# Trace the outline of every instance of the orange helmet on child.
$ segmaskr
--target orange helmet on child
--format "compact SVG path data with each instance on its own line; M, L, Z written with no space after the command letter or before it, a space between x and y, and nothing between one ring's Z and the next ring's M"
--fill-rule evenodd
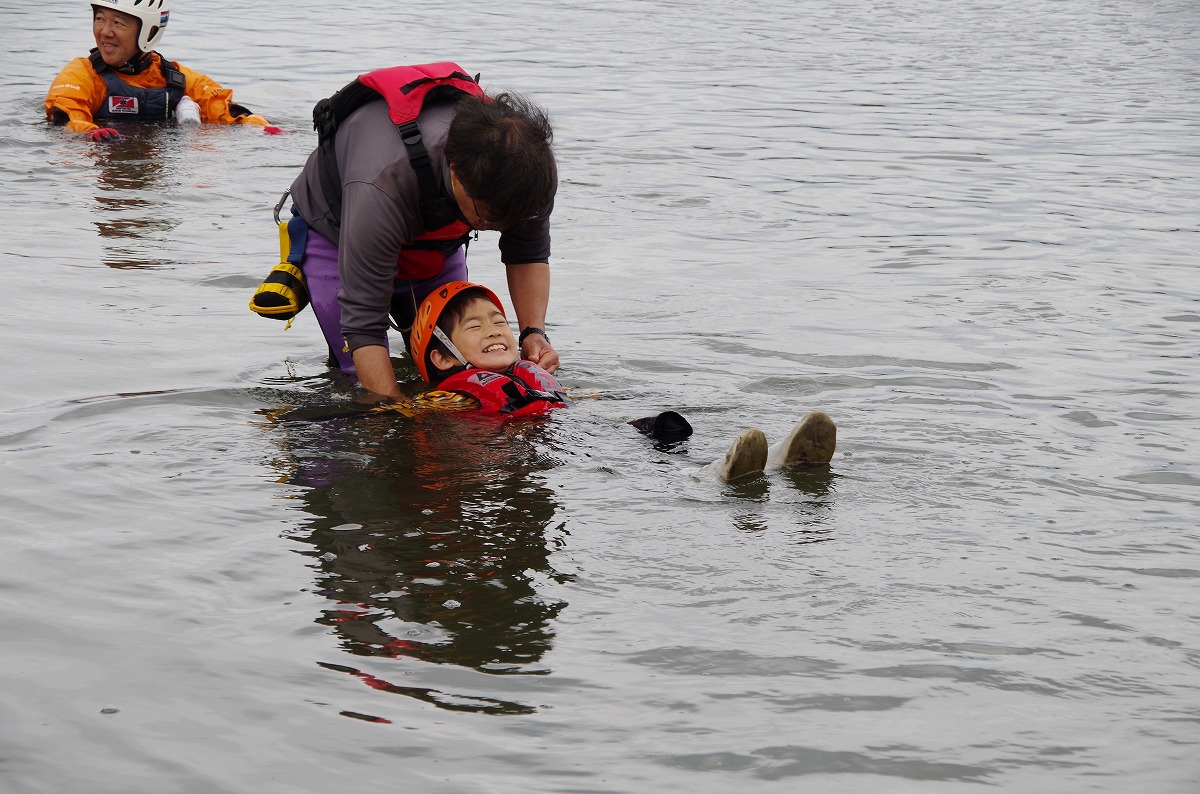
M468 363L450 340L447 334L438 327L438 322L447 304L458 294L469 289L478 289L505 315L505 310L501 301L493 291L482 285L464 281L454 281L437 288L420 304L411 330L409 350L418 371L425 381L431 382L429 354L434 340L439 340L465 367Z

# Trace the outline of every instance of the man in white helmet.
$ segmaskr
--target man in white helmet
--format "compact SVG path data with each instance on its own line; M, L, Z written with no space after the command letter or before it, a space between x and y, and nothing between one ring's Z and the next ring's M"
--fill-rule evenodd
M201 122L220 124L251 124L276 132L267 119L232 101L232 90L224 88L210 78L164 58L153 49L162 37L169 19L169 0L91 0L95 46L88 57L74 59L62 70L47 94L45 105L48 120L100 142L121 137L110 124L121 121L171 121L185 97L197 104Z

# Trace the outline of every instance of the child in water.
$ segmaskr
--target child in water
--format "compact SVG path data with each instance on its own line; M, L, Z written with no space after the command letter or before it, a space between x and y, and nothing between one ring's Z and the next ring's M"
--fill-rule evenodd
M520 360L520 347L509 325L500 299L488 287L457 280L439 287L423 301L416 314L410 337L409 351L422 378L442 391L466 395L474 399L481 411L511 416L535 415L571 404L564 388L549 372L531 361Z
M510 416L536 415L571 404L564 389L552 374L531 362L519 359L519 348L498 297L488 288L460 280L440 287L421 304L412 329L409 349L421 377L442 391L470 397L481 411ZM698 473L731 482L761 473L767 467L829 463L836 449L836 426L826 414L814 411L806 416L783 441L769 448L765 434L758 428L746 429L736 437L723 458L701 468ZM686 439L693 431L685 418L670 410L656 416L630 422L640 431L666 444Z

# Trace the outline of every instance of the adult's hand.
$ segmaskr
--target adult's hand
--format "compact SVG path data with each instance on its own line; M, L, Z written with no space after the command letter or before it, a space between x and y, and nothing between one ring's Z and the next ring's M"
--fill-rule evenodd
M114 140L120 140L122 136L115 129L102 127L91 131L87 134L87 138L92 141L99 142Z
M509 265L505 268L511 298L520 329L544 328L549 294L550 274L548 262ZM559 367L559 356L545 335L529 333L521 344L522 357L537 364L552 373Z
M352 356L360 383L365 388L374 394L393 399L404 399L404 394L400 391L390 359L388 348L381 345L369 345L354 349Z
M538 365L552 374L556 371L559 365L559 356L546 337L539 334L529 334L521 346L522 357Z

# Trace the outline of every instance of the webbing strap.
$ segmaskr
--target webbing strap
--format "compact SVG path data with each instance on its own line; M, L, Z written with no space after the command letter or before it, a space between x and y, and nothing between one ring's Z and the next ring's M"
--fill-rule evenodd
M536 402L564 403L565 401L561 395L532 388L513 378L504 383L501 387L509 401L500 411L501 415L513 412Z
M186 77L170 60L158 53L160 60L160 69L163 75L168 99L166 110L168 115L174 110L186 92ZM106 72L111 72L114 77L117 73L103 60L98 48L93 48L90 52L88 58L94 69L105 81L111 94L114 86L110 81ZM124 83L118 76L118 86ZM150 59L148 53L145 58ZM141 89L148 91L154 89ZM147 67L143 66L142 71Z
M318 169L322 190L331 213L333 223L340 225L341 200L342 188L334 144L334 133L338 124L333 114L331 99L326 97L315 104L313 111L313 123L318 135Z
M450 206L450 202L443 196L438 188L429 156L423 141L417 122L413 120L397 127L405 147L410 163L418 179L420 198L420 211L425 228L430 230L442 228L457 220L457 214Z
M335 224L340 225L342 201L342 186L334 143L338 126L350 113L368 102L383 99L376 90L355 80L328 98L320 100L313 108L313 124L318 136L318 168L322 190ZM426 230L441 229L459 219L452 201L443 196L438 187L431 161L415 119L396 126L418 180L420 199L419 211ZM431 78L413 83L434 82ZM412 84L405 89L411 90Z
M338 126L351 112L370 101L381 99L379 94L356 79L331 96L316 103L313 109L313 125L318 137L318 169L322 189L335 225L340 225L342 190L340 172L335 149L335 136Z
M173 101L172 104L174 106L182 96L186 88L186 77L171 61L160 55L161 61L161 68L166 84L167 89L172 92Z

